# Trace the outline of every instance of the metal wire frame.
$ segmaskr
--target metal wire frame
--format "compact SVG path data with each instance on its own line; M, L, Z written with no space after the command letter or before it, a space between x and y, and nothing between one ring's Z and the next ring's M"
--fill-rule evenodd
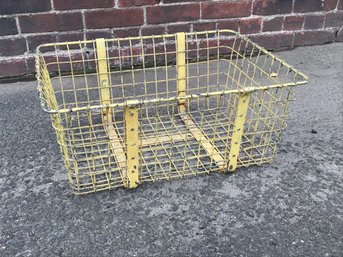
M288 105L292 99L294 86L304 84L309 80L306 76L272 54L236 32L228 30L212 31L114 39L102 39L41 45L37 50L36 61L38 88L43 109L50 114L64 158L70 184L74 194L84 194L123 186L131 189L142 182L177 178L216 171L233 171L238 167L271 162L275 156L282 132L285 127L285 118L289 114Z

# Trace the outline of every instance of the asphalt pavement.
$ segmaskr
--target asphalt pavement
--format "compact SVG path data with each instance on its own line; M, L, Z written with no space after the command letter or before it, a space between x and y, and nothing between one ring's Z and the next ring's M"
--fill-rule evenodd
M302 47L293 50L275 53L310 77L310 84L296 88L296 100L291 107L292 112L278 152L278 156L273 164L239 169L235 174L213 174L157 183L144 183L134 190L119 189L79 197L72 194L69 187L62 159L48 115L41 110L36 91L36 82L20 82L9 84L0 84L0 256L69 256L267 256L343 256L343 62L343 43L337 43L320 46Z

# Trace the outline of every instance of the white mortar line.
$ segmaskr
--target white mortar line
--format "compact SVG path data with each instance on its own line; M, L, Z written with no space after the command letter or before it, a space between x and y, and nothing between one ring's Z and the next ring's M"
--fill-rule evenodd
M253 16L253 8L255 1L256 0L252 0L254 1L251 1L251 15L249 16Z
M147 25L147 11L145 6L143 9L143 24L144 26Z
M19 18L17 17L15 17L16 27L17 27L18 35L21 35L21 30L19 22Z
M81 13L82 20L83 28L82 32L83 30L83 39L86 40L86 35L85 31L86 27L86 24L84 12L83 10Z
M295 3L296 0L292 0L292 6L291 13L293 14L294 13L294 9Z

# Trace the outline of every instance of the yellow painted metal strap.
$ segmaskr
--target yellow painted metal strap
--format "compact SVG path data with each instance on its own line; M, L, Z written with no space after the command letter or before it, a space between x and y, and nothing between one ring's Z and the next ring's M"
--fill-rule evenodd
M96 40L97 60L99 76L98 79L99 79L98 83L100 91L100 100L102 105L107 105L111 103L111 99L108 69L106 47L104 38L100 38ZM113 124L111 108L104 108L101 110L102 114L102 119L104 123L105 130L110 140L111 149L119 165L122 169L126 169L126 159L123 145L119 137Z
M98 83L100 90L100 101L102 105L107 105L111 103L111 98L109 80L108 74L107 57L105 42L105 38L103 38L96 39L97 58L98 62L98 77L99 81ZM109 109L103 109L102 111L104 118L106 121L110 119L111 119L111 114Z
M191 116L185 113L186 114L181 114L181 117L186 125L188 130L189 130L194 138L198 141L208 154L213 161L218 165L220 171L225 171L226 165L226 163L224 159L220 153L205 135L191 117Z
M119 167L122 167L120 168L125 169L126 167L126 157L123 144L120 139L113 124L107 124L109 125L105 125L105 129L108 136L110 140L110 143L111 149L118 163Z
M152 136L145 138L143 138L141 143L140 146L143 147L161 144L162 143L175 142L180 141L184 141L186 140L188 135L192 135L190 134L186 134L180 135L176 134L174 135L170 135L164 136L160 135L156 136Z
M125 132L126 150L127 162L126 160L127 172L127 188L134 188L138 186L139 180L139 151L138 128L138 111L137 107L125 107Z
M186 37L184 32L181 32L176 34L176 40L177 38L176 47L176 57L177 79L177 88L178 96L186 96L187 92L186 79L186 64L185 41ZM182 112L186 110L186 99L180 99L178 102L178 108L179 112Z
M250 94L246 93L243 93L239 94L239 99L238 104L235 121L234 124L234 128L231 141L231 144L229 156L229 162L228 169L229 171L233 171L235 170L237 166L237 162L240 150L245 121L250 99Z

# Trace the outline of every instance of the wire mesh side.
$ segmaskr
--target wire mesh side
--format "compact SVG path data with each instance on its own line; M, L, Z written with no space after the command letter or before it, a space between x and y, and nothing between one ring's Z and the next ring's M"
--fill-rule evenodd
M186 33L185 57L187 66L186 78L188 87L188 94L195 94L250 87L260 87L274 85L284 85L302 83L306 78L292 67L239 34L225 30L199 33ZM163 35L157 36L105 40L107 69L109 74L109 85L111 93L111 104L122 103L128 100L141 100L165 98L177 96L176 80L176 35ZM98 63L100 59L97 55L96 40L50 44L41 46L37 53L45 62L39 62L39 66L44 65L51 77L51 82L58 105L57 110L90 106L100 106L100 91L98 85L100 75Z
M104 126L102 118L102 114L99 110L91 111L85 111L73 112L62 114L52 114L52 119L59 119L58 127L53 123L64 158L68 165L66 165L70 184L75 194L81 194L115 188L121 186L125 186L126 180L125 174L126 170L122 168L126 165L125 159L118 155L113 154L114 151L123 152L122 145L125 140L122 136L118 142L113 142L109 140L108 132ZM123 127L123 120L122 109L112 109L114 119L110 125Z
M227 170L234 125L238 109L239 93L234 94L222 95L190 99L186 101L188 119L179 114L177 101L164 101L153 104L144 104L136 107L138 111L139 161L139 182L156 181ZM66 149L65 154L66 165L73 190L79 194L126 186L126 160L120 159L119 153L124 150L126 155L125 142L125 123L124 108L115 108L111 110L113 120L112 124L120 138L117 148L114 148L107 131L103 123L100 111L91 111L66 113L61 119L63 125L55 128L58 135L64 134L64 141L58 140L62 148ZM282 101L274 99L266 102L264 94L258 91L253 93L258 100L251 100L245 124L238 159L238 167L271 162L276 153L276 146L283 128L285 115L280 115L274 110L287 108L287 97ZM286 97L287 92L280 95ZM274 107L269 109L263 105ZM68 129L60 129L68 126Z

